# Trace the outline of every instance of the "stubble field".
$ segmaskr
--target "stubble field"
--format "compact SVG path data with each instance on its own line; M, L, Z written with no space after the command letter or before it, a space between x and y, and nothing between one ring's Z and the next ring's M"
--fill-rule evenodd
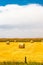
M6 43L7 42L0 42L0 62L25 62L25 58L26 56L26 61L29 62L43 62L43 42L32 42L34 43L28 42L10 42L8 46ZM19 44L25 44L25 48L19 48Z

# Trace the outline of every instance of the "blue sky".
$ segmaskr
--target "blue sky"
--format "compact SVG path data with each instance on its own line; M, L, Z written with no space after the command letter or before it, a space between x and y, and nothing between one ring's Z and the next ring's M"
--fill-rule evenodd
M36 4L34 3L38 4L43 5L43 0L0 0L0 6L3 6L9 4L15 4L24 5L32 3Z

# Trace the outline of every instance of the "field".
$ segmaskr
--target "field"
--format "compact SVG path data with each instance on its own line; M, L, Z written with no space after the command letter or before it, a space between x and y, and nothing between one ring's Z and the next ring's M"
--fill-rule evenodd
M15 41L13 41L12 42L10 41L8 45L6 41L5 42L3 41L3 42L0 41L0 61L1 62L0 65L2 64L3 65L3 63L7 64L5 62L12 62L12 63L15 62L15 63L18 62L19 64L18 65L28 65L29 64L29 62L31 62L30 65L34 64L34 65L37 65L35 62L37 62L39 64L39 63L43 63L43 41L41 42L38 41L38 42L31 42L29 41L29 42L15 42ZM19 44L25 44L25 48L19 48ZM25 62L25 57L26 57L26 61L28 64L24 63ZM4 62L2 63L2 62ZM21 63L21 62L23 62ZM11 64L10 64L11 65ZM16 65L16 64L15 65ZM40 64L41 65L41 64Z
M39 63L33 62L26 63L20 62L0 62L0 65L43 65L43 63Z
M24 62L25 60L25 56L27 58L27 62L31 62L29 61L36 62L43 62L43 42L33 42L35 43L27 42L10 42L9 46L8 44L7 46L6 42L0 42L0 62L6 61L10 61L14 62L12 61L17 62ZM25 48L21 49L20 47L19 49L19 43L24 43L25 44Z

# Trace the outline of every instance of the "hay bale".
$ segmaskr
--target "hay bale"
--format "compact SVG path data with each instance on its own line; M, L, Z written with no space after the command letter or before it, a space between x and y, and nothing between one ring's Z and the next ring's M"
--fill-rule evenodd
M6 41L6 44L9 45L11 43L8 41Z
M35 41L31 40L30 42L33 43Z
M19 46L19 48L25 48L25 44L24 43L20 43Z
M13 41L16 42L16 40Z

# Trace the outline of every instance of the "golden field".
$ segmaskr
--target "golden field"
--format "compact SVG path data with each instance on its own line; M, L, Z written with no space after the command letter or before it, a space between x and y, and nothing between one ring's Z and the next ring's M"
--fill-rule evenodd
M6 42L0 42L0 62L2 62L7 61L5 62L10 61L14 62L12 61L17 62L24 62L25 56L27 57L27 62L43 62L43 42L32 42L34 43L28 42L10 42L9 46L8 44L7 46ZM19 48L19 44L20 44L23 43L25 44L25 48Z

